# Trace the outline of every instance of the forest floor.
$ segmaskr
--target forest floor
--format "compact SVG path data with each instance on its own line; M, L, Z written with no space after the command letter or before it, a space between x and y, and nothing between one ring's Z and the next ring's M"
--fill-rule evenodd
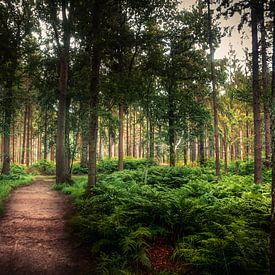
M12 194L6 205L4 214L0 219L0 274L83 274L92 273L91 269L91 265L85 252L72 237L70 227L67 222L74 210L69 202L68 197L56 191L52 190L53 183L53 179L42 178L38 178L30 185L16 189Z

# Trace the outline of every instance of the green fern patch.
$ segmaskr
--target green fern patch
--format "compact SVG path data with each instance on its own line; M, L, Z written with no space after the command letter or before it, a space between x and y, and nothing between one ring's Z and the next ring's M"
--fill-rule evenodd
M161 167L150 167L150 168L119 172L115 172L109 175L99 175L99 182L95 188L93 197L89 199L84 198L85 188L87 182L86 178L77 179L75 185L61 186L63 192L72 195L76 203L78 214L72 220L76 234L90 247L91 254L98 259L98 270L100 274L136 274L150 271L154 269L150 261L149 248L158 238L164 238L169 246L174 247L172 260L192 265L193 269L205 274L267 274L270 213L270 184L257 185L253 184L253 176L224 176L221 182L216 183L213 170L207 168L197 168L179 167L175 168Z

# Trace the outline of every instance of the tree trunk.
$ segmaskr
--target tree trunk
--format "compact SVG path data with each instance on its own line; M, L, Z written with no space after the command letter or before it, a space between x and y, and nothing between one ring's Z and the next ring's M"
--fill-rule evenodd
M154 149L154 127L152 122L150 119L149 135L149 157L150 159L154 159L155 154Z
M66 168L67 164L66 163L67 159L65 149L66 151L66 127L67 105L67 101L68 69L68 52L66 53L64 52L60 60L60 65L59 88L59 94L58 117L57 128L56 151L56 183L62 183L67 182Z
M271 143L270 122L270 110L268 96L269 86L268 75L267 54L266 36L266 32L264 14L264 1L262 1L261 13L261 44L262 66L262 88L263 92L262 92L264 99L264 114L265 136L265 157L267 162L270 162L271 147Z
M211 13L210 0L208 0L208 15L209 43L210 50L211 66L211 72L212 92L212 102L213 106L214 126L214 131L215 151L215 158L216 174L218 181L220 178L220 158L219 145L218 124L218 116L217 103L216 78L215 74L214 55L213 39L212 28L212 22Z
M99 39L100 33L100 25L102 8L100 0L96 0L94 6L93 28L94 34L94 43L92 51L91 62L91 72L90 95L90 103L89 130L89 156L88 183L86 192L88 196L92 195L93 188L96 184L97 175L96 170L96 162L97 158L96 153L97 146L98 126L98 107L99 87L100 77L101 55L101 47Z
M27 108L28 110L27 104L25 104L24 119L24 125L23 134L22 149L21 164L24 164L25 160L25 152L26 138L27 122Z
M228 171L228 157L227 153L228 153L227 136L227 131L228 130L224 129L224 172L227 173Z
M28 103L27 110L27 129L26 146L26 166L28 167L30 164L30 132L31 124L30 126L31 122L31 107L30 103Z
M174 167L175 165L176 158L175 149L175 117L174 110L175 110L173 102L173 98L171 93L171 89L168 90L170 90L169 93L168 98L169 96L168 111L168 137L169 141L170 159L170 167Z
M44 124L44 130L43 147L44 147L43 150L43 159L45 160L47 159L48 147L48 109L47 107L45 111Z
M271 219L271 230L270 251L271 249L270 258L270 274L275 274L275 16L273 13L273 47L272 68L272 94L271 115L271 125L272 147L272 200Z
M123 136L124 129L123 125L124 119L124 109L122 104L120 102L119 107L119 144L118 161L118 170L121 171L124 169L123 159L124 155L123 144Z
M136 114L134 110L133 115L133 157L136 158Z
M200 164L202 167L205 163L205 154L204 139L204 129L202 129L202 132L199 137L199 156Z
M6 95L6 96L4 104L4 117L3 132L4 130L3 137L3 161L2 174L9 175L10 173L10 135L12 118L13 110L13 93L12 88L13 84L11 80L7 80Z
M258 6L257 1L253 0L251 3L252 28L252 52L253 74L253 104L254 126L254 167L255 171L254 178L255 183L262 183L262 154L261 133L260 98L259 76L258 49Z

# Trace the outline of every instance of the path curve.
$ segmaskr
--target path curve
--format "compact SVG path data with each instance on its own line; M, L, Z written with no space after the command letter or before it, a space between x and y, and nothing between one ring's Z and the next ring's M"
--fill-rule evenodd
M12 194L6 206L6 210L4 215L0 220L0 274L18 274L22 275L37 274L91 274L94 272L89 272L89 260L83 256L83 252L72 239L66 220L72 212L68 197L53 190L52 189L53 180L43 179L37 179L33 184L16 189Z

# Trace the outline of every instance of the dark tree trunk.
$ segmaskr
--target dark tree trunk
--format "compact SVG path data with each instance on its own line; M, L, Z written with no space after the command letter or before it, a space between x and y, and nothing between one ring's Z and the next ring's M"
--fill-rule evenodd
M227 131L228 130L224 129L224 172L227 173L228 171L228 157L227 150L228 152L227 148L228 150L227 139Z
M109 145L108 143L109 147L109 153L108 155L110 160L113 156L112 151L113 142L112 138L112 134L111 121L109 121L108 131L108 135Z
M266 32L264 14L264 1L262 1L261 18L261 44L262 66L262 86L264 101L264 114L265 136L265 157L267 162L270 162L271 147L271 143L270 122L270 112L268 96L269 86L268 75L267 54L266 36Z
M66 152L65 154L66 146L66 126L67 104L67 95L68 73L68 53L63 53L63 56L61 57L60 64L59 88L59 94L58 117L57 128L56 151L56 183L62 183L67 182L66 169Z
M94 18L93 22L94 30L95 34L94 35L95 41L93 47L91 59L91 73L90 96L90 113L89 120L90 118L89 127L90 131L89 132L89 169L88 178L87 195L89 196L92 194L93 188L96 184L97 175L96 171L97 149L98 123L98 108L99 86L100 77L101 55L101 47L98 41L99 35L100 25L101 9L100 0L96 0L95 3Z
M4 115L3 132L4 130L3 137L3 161L2 174L9 175L10 173L10 138L11 126L13 110L13 93L12 88L13 84L11 80L7 80L6 95L4 105Z
M47 107L45 111L44 124L44 130L43 147L44 147L43 150L43 159L45 160L47 159L48 149L48 109Z
M81 167L88 167L88 144L89 142L86 131L82 131L81 140L82 138L81 151L81 158L80 163Z
M168 95L168 101L169 99L168 107L168 137L169 141L170 159L170 166L173 167L174 167L176 163L175 144L175 116L174 109L175 111L174 104L171 88L170 90L169 88Z
M259 50L258 43L258 6L257 1L253 0L251 3L252 28L252 52L253 74L253 104L254 126L254 167L255 171L254 178L255 183L262 183L262 154L261 133L261 125L260 102L260 98L259 75L259 65L258 60L259 56L258 51Z
M31 107L30 103L28 103L27 112L27 129L26 146L26 166L28 167L30 164L30 143L31 139L30 141L31 131Z
M209 27L208 25L209 33L209 44L210 50L211 68L211 72L212 92L212 101L213 107L214 127L214 132L215 152L215 158L216 174L218 181L220 178L220 155L219 144L218 123L218 119L217 100L216 79L215 71L214 58L213 36L212 31L212 22L211 13L210 0L208 0L208 21Z
M204 138L204 129L202 129L202 132L199 137L199 156L200 164L202 167L205 163L205 153Z
M247 110L246 112L246 159L250 158L249 157L249 125L248 116L249 114Z
M118 170L121 171L124 169L123 159L124 155L123 144L123 136L124 129L123 125L124 119L124 109L122 104L119 104L119 142L118 159Z
M133 115L133 138L132 142L133 146L133 157L136 158L136 114L134 110Z
M272 200L271 219L271 234L270 247L271 251L270 256L270 274L275 274L275 16L273 12L273 47L272 68L272 94L271 115L271 125L272 147Z
M27 121L27 104L25 104L24 117L24 125L23 134L22 149L21 164L24 164L25 160L25 153L26 137Z
M150 159L154 159L155 154L154 150L155 152L154 147L154 138L155 140L154 133L154 127L152 122L150 119L149 135L149 157Z

